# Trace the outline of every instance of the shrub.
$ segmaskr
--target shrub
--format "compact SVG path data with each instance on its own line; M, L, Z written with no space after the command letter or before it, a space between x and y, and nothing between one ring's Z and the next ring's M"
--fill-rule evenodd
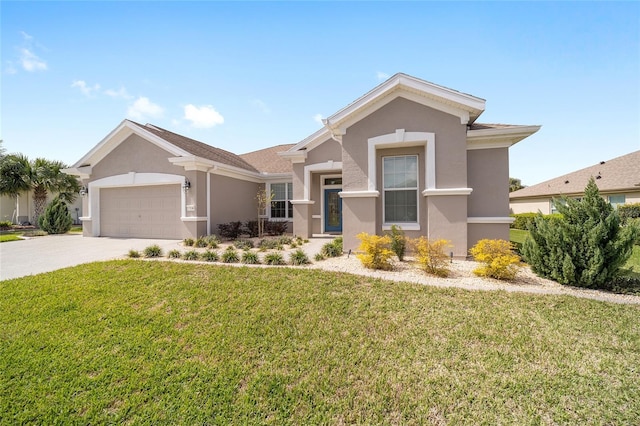
M290 263L295 266L305 265L310 263L309 259L307 255L301 248L290 254Z
M325 244L321 249L320 254L324 257L340 257L343 253L343 241L342 237L338 237L329 242Z
M259 235L259 225L257 220L253 220L245 222L244 227L244 231L248 234L250 238L258 237Z
M269 235L276 236L283 235L287 231L288 227L288 223L283 221L266 221L264 225L265 225L265 233Z
M131 249L130 251L129 249L128 256L130 258L139 258L141 256L139 251Z
M201 237L197 239L196 239L194 243L194 246L200 248L204 248L208 246L208 241Z
M265 255L264 259L264 263L268 265L284 265L285 263L284 259L281 253L275 252Z
M234 241L233 245L238 249L241 250L246 250L250 249L254 247L254 245L253 241L249 240L244 240L241 239Z
M510 216L516 220L510 225L510 228L523 230L527 230L534 225L536 216L537 218L539 213L521 213L517 214L511 214ZM557 213L553 213L555 214L542 215L543 220L548 221L556 221L562 219L562 215Z
M388 235L384 236L372 235L365 233L361 233L356 236L361 242L359 247L357 256L365 267L371 269L392 270L391 257L395 254L390 249L391 239Z
M636 294L640 295L640 276L621 275L614 278L608 285L606 289L618 293L632 294Z
M450 271L450 259L444 249L451 246L450 241L442 239L431 241L427 238L422 236L411 241L411 245L416 253L416 261L425 272L441 277L445 277L449 275Z
M190 247L194 245L195 242L194 241L192 238L185 238L183 241L183 245L186 246Z
M561 202L556 204L564 219L557 221L543 221L539 215L535 221L535 225L530 228L530 238L526 239L523 245L523 257L537 275L555 280L562 284L572 285L590 288L601 288L618 275L619 271L631 254L634 242L639 231L635 226L620 227L620 217L614 208L600 196L595 180L591 178L585 189L585 195L580 201L566 198Z
M198 260L200 256L198 251L196 250L189 250L182 255L182 258L185 260Z
M293 242L293 238L289 236L280 236L277 240L280 245L288 245L292 243Z
M213 249L217 248L220 242L219 238L215 235L208 235L201 238L206 242L206 247Z
M222 262L227 263L237 263L240 259L240 258L237 252L233 247L234 246L229 246L223 253L221 257Z
M263 250L276 249L279 243L276 239L263 239L259 241L258 246L261 250Z
M315 257L314 255L314 260L317 261L322 261L326 259L326 257L321 253L316 253Z
M391 249L397 256L399 261L403 261L406 250L407 241L404 232L400 227L396 225L392 225L390 233L391 241Z
M512 246L509 241L501 240L482 239L469 251L476 261L481 262L483 265L473 271L477 276L489 277L504 280L510 280L514 279L521 265L519 256L512 251Z
M219 260L219 256L217 252L209 250L206 250L205 252L200 255L201 259L208 262L215 262Z
M179 250L175 249L168 251L168 258L175 259L177 259L181 257L181 254Z
M221 237L230 240L234 240L238 238L242 233L242 222L238 221L233 221L228 223L220 224L218 226L219 233Z
M162 255L162 250L159 245L155 244L147 247L144 250L144 256L147 258L161 257Z
M245 251L242 255L241 262L244 264L259 264L260 262L259 257L256 252L249 251Z
M43 214L38 219L38 224L40 228L50 234L64 234L70 230L73 222L73 220L68 210L66 203L59 198L57 196L46 208Z
M6 230L11 229L13 224L12 223L11 221L0 221L0 230Z
M629 204L620 205L616 208L620 217L622 224L626 224L629 219L635 219L640 218L640 203Z

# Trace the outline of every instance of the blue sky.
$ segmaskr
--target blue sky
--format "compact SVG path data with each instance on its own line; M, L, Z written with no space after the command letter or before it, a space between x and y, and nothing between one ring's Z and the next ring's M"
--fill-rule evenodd
M640 4L631 2L457 2L449 3L427 2L257 2L1 2L1 136L8 151L74 163L126 118L155 124L237 154L278 144L298 142L319 128L318 118L329 116L398 71L486 99L486 110L478 122L543 125L538 133L510 149L511 174L529 185L640 149Z

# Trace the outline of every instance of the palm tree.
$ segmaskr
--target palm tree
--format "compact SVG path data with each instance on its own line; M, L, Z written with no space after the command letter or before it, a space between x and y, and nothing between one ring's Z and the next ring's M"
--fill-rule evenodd
M16 198L16 211L18 207L18 198L20 194L32 190L34 203L34 222L37 223L38 217L43 213L49 193L57 193L62 200L68 203L73 203L77 196L80 186L76 177L63 173L62 169L66 167L64 163L40 158L31 161L25 156L21 154L12 154L3 157L0 163L0 195L7 195Z

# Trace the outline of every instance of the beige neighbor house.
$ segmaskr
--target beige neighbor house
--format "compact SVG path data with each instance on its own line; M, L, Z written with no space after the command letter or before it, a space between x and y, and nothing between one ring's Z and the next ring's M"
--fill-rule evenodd
M397 74L325 120L325 127L295 145L282 145L243 155L236 155L148 124L144 125L125 120L69 170L80 177L86 188L83 223L85 236L181 238L216 233L218 224L236 220L255 220L257 213L256 192L265 187L275 195L271 206L264 213L269 219L287 221L293 234L306 238L318 235L343 234L345 250L358 248L358 233L381 234L396 223L411 237L445 238L452 242L454 256L465 257L469 247L482 238L508 238L509 216L509 184L508 147L538 131L539 126L480 124L475 121L485 109L485 100L403 74Z
M556 213L556 210L552 198L562 196L578 198L584 194L584 190L590 178L594 178L602 196L614 206L622 204L640 203L640 150L606 161L602 161L595 165L510 193L510 208L512 213L540 212L544 214Z
M17 204L15 198L6 196L0 196L0 221L9 221L18 224L35 224L35 205L33 199L33 190L20 195L17 200ZM69 210L73 220L74 224L81 224L80 217L83 215L82 210L82 201L79 196L73 204L69 205ZM48 194L47 200L47 204L52 201L56 194Z

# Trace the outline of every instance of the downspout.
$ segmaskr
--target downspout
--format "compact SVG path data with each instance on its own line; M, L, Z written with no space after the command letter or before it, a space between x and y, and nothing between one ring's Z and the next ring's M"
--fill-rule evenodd
M342 140L336 137L328 119L323 118L322 121L323 124L329 131L332 139L341 144L342 142Z

